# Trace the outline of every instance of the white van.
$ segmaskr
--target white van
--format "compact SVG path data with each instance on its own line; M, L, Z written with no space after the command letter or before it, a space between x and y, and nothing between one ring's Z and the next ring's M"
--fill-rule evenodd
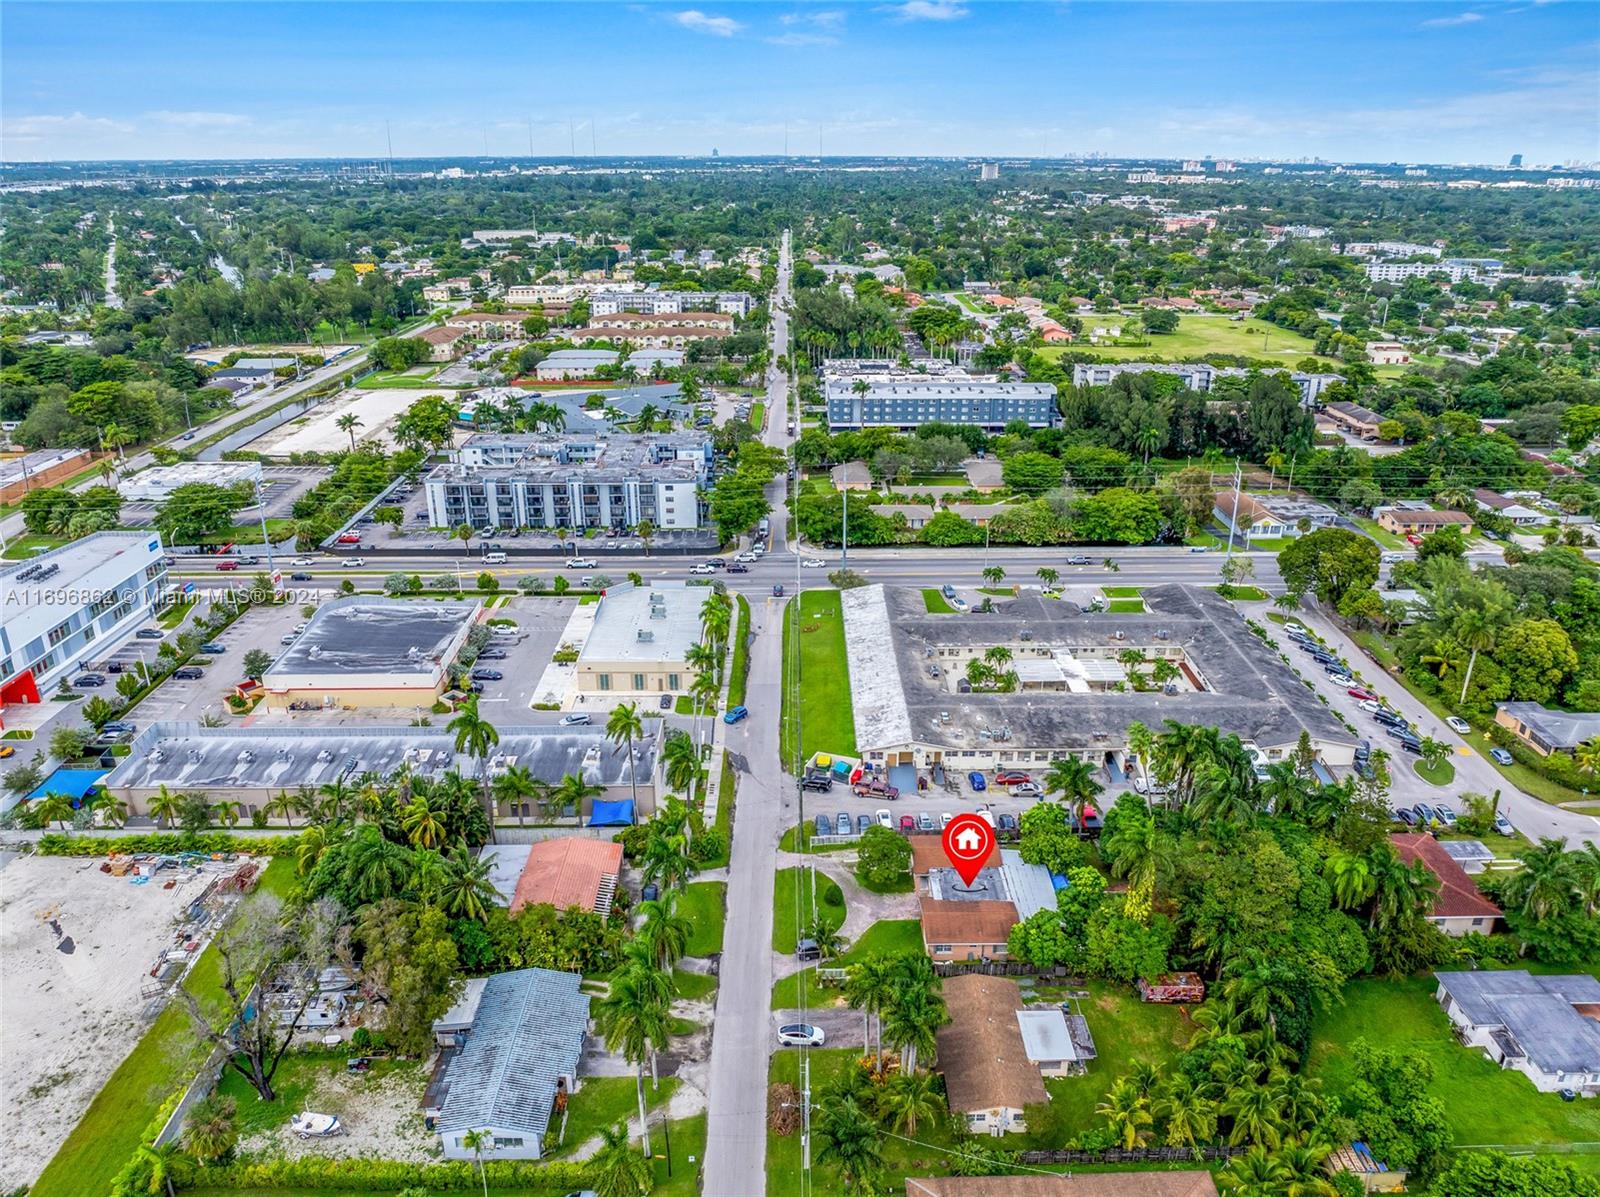
M483 556L483 563L488 565L503 564L507 561L506 553L502 551L486 552Z

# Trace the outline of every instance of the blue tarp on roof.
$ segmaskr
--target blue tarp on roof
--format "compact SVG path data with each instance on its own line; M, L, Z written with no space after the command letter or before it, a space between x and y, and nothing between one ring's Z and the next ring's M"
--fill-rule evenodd
M634 825L634 802L630 799L616 801L594 801L588 826L593 827L628 826Z
M26 797L30 801L41 799L52 793L61 793L71 798L75 807L90 792L109 771L97 769L71 769L63 768L55 771Z
M1053 888L1058 891L1070 888L1070 882L1065 875L1053 872L1050 875Z

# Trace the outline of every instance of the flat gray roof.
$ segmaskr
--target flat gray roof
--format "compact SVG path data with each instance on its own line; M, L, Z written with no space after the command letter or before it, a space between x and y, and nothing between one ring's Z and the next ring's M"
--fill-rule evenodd
M48 590L55 592L69 588L76 582L88 576L110 560L134 549L147 562L150 554L160 551L160 534L153 529L138 532L107 531L95 533L49 551L18 561L0 562L0 580L22 586L28 584L27 580L19 581L17 576L35 566L57 566L59 570L48 578Z
M965 901L995 900L1012 902L1023 921L1040 910L1057 908L1056 892L1047 867L1025 863L1019 852L1012 849L1001 849L1001 866L982 868L971 885L965 884L953 868L936 867L928 871L929 896L942 900Z
M139 734L130 752L104 782L111 789L151 789L163 784L174 790L239 789L294 790L302 784L314 787L368 773L389 777L405 764L416 774L435 776L453 770L473 777L477 772L472 758L456 755L453 734L443 727L353 726L322 728L299 725L280 728L244 727L203 728L198 722L156 722ZM628 753L608 740L602 726L541 726L499 726L500 741L488 763L492 774L513 764L527 767L535 778L555 784L568 774L580 774L589 782L612 788L629 784ZM638 779L645 783L654 775L659 729L633 744Z
M82 448L65 448L32 451L17 457L0 460L0 486L9 486L33 479L41 472L88 454L89 450ZM34 485L43 486L48 484L35 482Z
M1136 721L1158 730L1166 719L1211 727L1265 745L1291 744L1304 729L1316 740L1354 744L1356 739L1267 645L1257 638L1230 604L1206 588L1169 584L1143 588L1143 614L1086 613L1072 602L1031 594L995 603L993 614L930 614L920 588L873 586L845 592L848 642L852 651L852 688L870 692L870 703L856 702L858 743L862 750L891 747L909 740L956 750L994 747L1121 750L1128 725ZM1106 651L1153 646L1180 647L1211 689L1169 695L1153 692L955 694L927 672L940 648L1003 646ZM854 620L869 622L882 647L866 647L864 629L852 630Z
M1057 1007L1017 1010L1016 1016L1026 1053L1029 1059L1036 1062L1073 1061L1080 1059L1080 1055L1071 1035L1064 1012Z
M1578 1013L1574 1006L1600 1004L1600 980L1588 975L1533 975L1524 970L1439 973L1435 976L1471 1025L1486 1028L1504 1027L1530 1062L1546 1072L1600 1072L1600 1024Z
M580 655L580 661L659 663L682 662L690 647L701 638L700 609L712 592L709 587L689 586L683 582L657 582L640 588L624 583L607 590L601 599L592 629Z
M312 674L387 674L432 676L442 656L480 609L477 602L424 602L358 597L334 600L319 606L305 631L277 658L261 680L270 689L274 678Z

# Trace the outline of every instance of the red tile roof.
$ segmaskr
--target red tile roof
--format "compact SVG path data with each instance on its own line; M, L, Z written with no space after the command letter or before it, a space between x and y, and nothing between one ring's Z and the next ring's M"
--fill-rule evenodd
M1390 836L1390 842L1402 860L1408 864L1419 860L1440 879L1441 888L1431 913L1434 917L1451 918L1478 918L1495 919L1501 917L1502 911L1486 898L1456 861L1428 834L1395 834Z
M602 878L619 874L623 852L620 842L577 836L564 836L534 843L517 885L509 910L514 914L527 905L549 903L561 911L575 905L589 912L594 909Z

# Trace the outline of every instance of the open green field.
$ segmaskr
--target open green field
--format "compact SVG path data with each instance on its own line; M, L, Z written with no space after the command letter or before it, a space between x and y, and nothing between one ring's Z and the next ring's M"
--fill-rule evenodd
M29 1193L36 1197L78 1197L109 1192L114 1176L133 1154L147 1125L169 1095L187 1084L208 1054L195 1036L188 1013L179 1002L170 1002L108 1080ZM206 948L187 979L191 990L204 1001L220 994L220 959L213 944ZM294 858L285 856L275 858L263 873L256 894L283 896L293 884Z
M1520 1146L1600 1142L1600 1105L1592 1101L1563 1102L1557 1094L1540 1094L1521 1073L1496 1067L1481 1051L1461 1045L1455 1039L1448 1019L1433 997L1435 985L1431 975L1416 978L1356 980L1346 985L1344 1005L1317 1020L1308 1071L1322 1078L1331 1095L1341 1094L1353 1082L1350 1048L1358 1037L1378 1046L1419 1053L1432 1062L1436 1074L1430 1092L1441 1100L1457 1147L1488 1144Z
M795 761L797 748L802 761L819 752L855 757L856 750L848 664L839 591L829 589L805 591L787 605L784 629L784 708L780 731L780 757L787 765ZM798 635L799 685L795 686L794 644ZM798 698L798 713L793 699Z
M687 956L709 956L720 952L723 939L725 916L725 899L726 883L718 881L692 883L684 887L678 901L678 912L689 920L693 928L687 947Z
M842 892L838 884L820 872L816 874L815 891L816 906L813 906L809 870L792 867L776 870L774 890L773 950L782 953L794 953L798 942L819 912L824 921L835 928L843 923L846 909Z
M914 918L876 921L835 960L827 963L829 968L846 968L874 954L883 953L924 952L920 921ZM787 1008L799 1005L801 987L805 988L807 1005L836 1005L842 1002L839 987L835 985L819 985L815 980L815 969L810 967L778 981L773 987L772 1002L773 1008Z
M1229 354L1279 362L1286 368L1294 369L1302 359L1314 356L1314 342L1296 333L1259 320L1232 321L1226 316L1182 314L1176 332L1139 337L1140 344L1090 344L1085 340L1070 347L1074 351L1091 353L1106 360L1127 361L1157 360L1162 361L1197 360L1209 354ZM1085 318L1086 325L1128 324L1128 318L1108 313ZM1038 351L1045 356L1059 356L1065 348L1047 346ZM1325 368L1336 369L1337 364L1323 359Z

